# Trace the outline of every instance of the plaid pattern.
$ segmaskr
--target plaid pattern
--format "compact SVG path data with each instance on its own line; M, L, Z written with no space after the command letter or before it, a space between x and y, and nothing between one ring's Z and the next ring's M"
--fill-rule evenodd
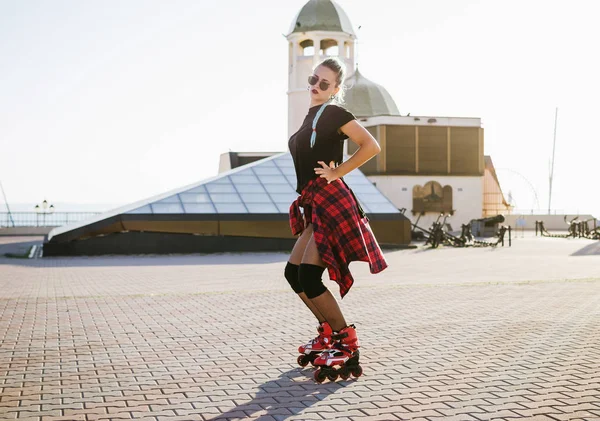
M292 204L289 211L291 228L293 235L299 235L305 228L305 223L313 223L314 237L320 256L327 267L330 279L334 281L339 285L341 297L345 296L354 282L348 266L351 261L363 261L368 263L372 274L382 272L388 265L372 232L366 217L361 218L356 202L352 193L342 180L338 179L328 184L324 178L319 177L310 181L304 188L301 195ZM304 219L299 207L304 207Z

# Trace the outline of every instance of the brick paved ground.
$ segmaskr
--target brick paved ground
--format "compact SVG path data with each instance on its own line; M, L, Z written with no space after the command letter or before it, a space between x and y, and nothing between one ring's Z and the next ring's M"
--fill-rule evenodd
M380 275L370 276L364 263L352 264L358 282L341 305L350 321L356 323L362 344L364 375L360 379L316 384L312 379L312 370L296 367L296 346L314 336L315 322L281 277L287 254L76 258L0 259L0 419L65 420L137 419L158 421L230 419L449 420L529 419L534 420L600 420L600 245L599 241L525 238L516 240L513 248L416 250L386 252L391 267Z

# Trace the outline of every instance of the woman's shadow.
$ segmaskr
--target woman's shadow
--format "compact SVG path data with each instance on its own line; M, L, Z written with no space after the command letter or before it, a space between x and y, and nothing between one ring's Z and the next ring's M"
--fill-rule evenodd
M600 241L596 241L596 242L590 244L571 254L573 256L585 256L600 255Z
M354 380L331 382L327 381L321 385L312 379L312 370L295 368L281 374L277 379L268 381L258 387L258 391L252 400L210 419L210 421L225 420L229 418L245 419L260 411L268 411L259 416L256 420L275 418L281 420L300 414L305 409L322 400L329 395L344 387Z

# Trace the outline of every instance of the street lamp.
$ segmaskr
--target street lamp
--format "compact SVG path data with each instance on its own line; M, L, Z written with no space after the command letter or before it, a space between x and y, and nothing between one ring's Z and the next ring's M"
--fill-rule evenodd
M37 224L39 227L39 214L43 214L43 226L45 226L46 213L47 214L52 214L54 211L54 207L51 203L49 207L48 204L47 200L44 200L41 205L41 207L38 203L35 207L35 210L37 214Z

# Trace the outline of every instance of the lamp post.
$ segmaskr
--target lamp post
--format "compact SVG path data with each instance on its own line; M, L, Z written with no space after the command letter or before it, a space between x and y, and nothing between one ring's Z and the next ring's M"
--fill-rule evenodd
M44 200L41 205L41 207L38 203L35 207L35 210L37 214L37 221L36 225L39 226L39 215L42 214L43 216L43 226L45 226L46 213L47 214L52 214L54 211L54 207L51 203L49 207L48 204L47 200Z

